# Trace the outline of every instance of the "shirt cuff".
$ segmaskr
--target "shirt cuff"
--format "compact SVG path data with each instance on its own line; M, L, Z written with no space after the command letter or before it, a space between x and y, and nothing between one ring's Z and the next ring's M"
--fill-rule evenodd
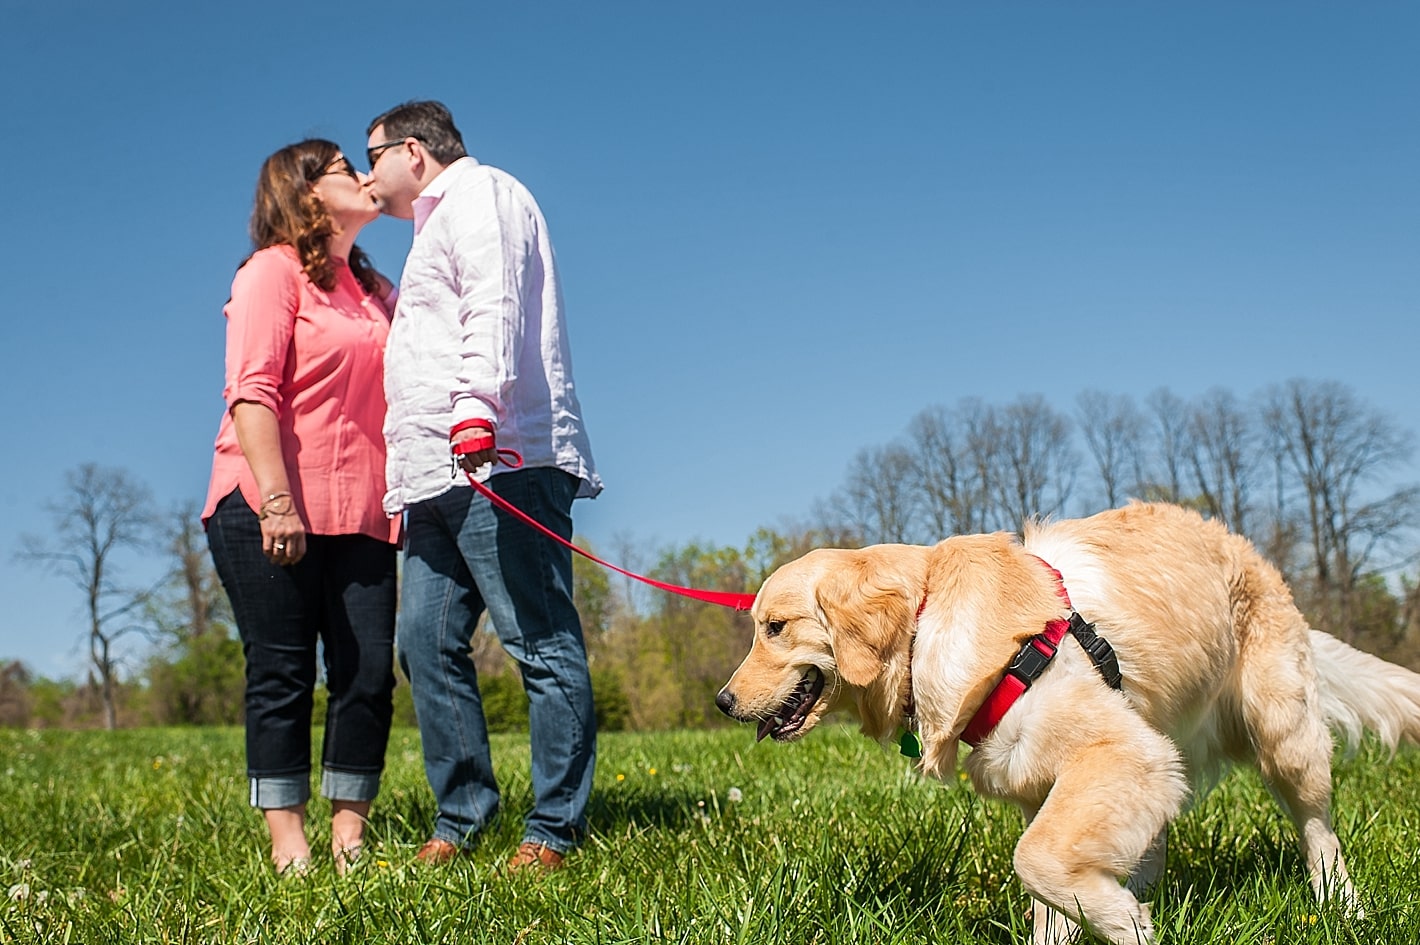
M268 407L273 413L280 414L280 400L277 390L273 387L262 384L249 382L240 386L230 388L224 393L229 412L238 402L249 402L258 404Z
M495 432L498 426L498 419L487 403L474 396L468 395L455 400L452 406L452 419L451 428L469 420L483 420L492 424Z

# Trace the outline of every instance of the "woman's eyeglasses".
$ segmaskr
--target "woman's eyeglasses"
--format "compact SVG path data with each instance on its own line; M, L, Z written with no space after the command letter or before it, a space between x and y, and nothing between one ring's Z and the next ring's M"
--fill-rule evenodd
M324 168L316 178L334 174L344 174L357 181L359 180L357 171L347 158L343 156L333 161Z

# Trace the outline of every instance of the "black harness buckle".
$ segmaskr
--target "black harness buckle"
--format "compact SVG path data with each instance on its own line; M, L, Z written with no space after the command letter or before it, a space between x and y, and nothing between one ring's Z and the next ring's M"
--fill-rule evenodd
M1087 623L1077 612L1072 612L1067 632L1076 639L1110 688L1122 691L1122 675L1115 652L1107 640L1094 632L1094 624ZM1057 653L1057 648L1044 634L1037 634L1024 643L1006 670L1007 674L1015 677L1028 689L1042 674Z
M1107 685L1116 690L1122 689L1122 675L1115 652L1107 640L1095 633L1093 624L1087 623L1078 613L1072 612L1069 624L1069 633L1074 636L1099 671Z
M1056 647L1042 635L1038 634L1027 640L1018 652L1007 669L1007 673L1015 677L1023 683L1027 689L1044 671L1055 655ZM1041 646L1045 647L1046 651L1042 652Z

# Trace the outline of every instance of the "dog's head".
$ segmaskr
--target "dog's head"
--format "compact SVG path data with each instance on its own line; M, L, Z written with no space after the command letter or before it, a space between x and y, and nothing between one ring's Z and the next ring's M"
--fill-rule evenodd
M825 713L850 699L870 737L885 738L900 720L913 626L924 588L928 549L901 545L881 545L857 550L820 549L781 567L771 575L758 593L752 612L756 627L751 652L717 696L716 705L733 719L759 722L758 737L786 741L801 737L815 726Z

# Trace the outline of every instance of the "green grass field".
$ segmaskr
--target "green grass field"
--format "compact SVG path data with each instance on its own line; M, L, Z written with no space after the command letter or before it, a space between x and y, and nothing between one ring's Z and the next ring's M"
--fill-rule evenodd
M467 860L436 870L410 863L432 822L432 798L424 782L416 731L396 730L365 856L352 874L337 878L326 855L306 879L276 878L265 859L262 823L245 804L241 733L233 729L160 729L117 732L0 732L0 888L0 942L209 942L794 943L1002 943L1028 940L1027 899L1011 872L1011 851L1023 824L1014 809L977 799L967 786L928 783L847 726L832 725L793 745L755 744L749 727L729 731L604 735L591 813L593 835L564 871L541 881L500 877L499 867L520 839L520 814L530 802L526 738L501 735L494 741L507 812ZM1355 922L1314 905L1288 825L1252 772L1237 771L1174 827L1165 880L1152 902L1161 941L1172 943L1411 943L1420 939L1420 751L1390 757L1372 746L1336 766L1335 820L1369 915ZM315 828L312 848L328 850L328 835ZM311 810L317 824L329 811L316 799Z

